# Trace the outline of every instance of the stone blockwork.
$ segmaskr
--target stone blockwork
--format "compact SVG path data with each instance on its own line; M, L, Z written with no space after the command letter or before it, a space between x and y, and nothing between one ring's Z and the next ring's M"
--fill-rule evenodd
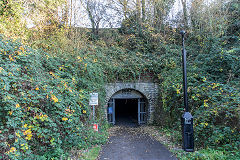
M106 92L106 104L107 104L111 97L117 92L124 89L131 89L135 90L139 92L147 99L148 107L148 124L152 123L153 121L153 113L155 108L157 108L158 92L158 84L156 83L110 83L105 86Z

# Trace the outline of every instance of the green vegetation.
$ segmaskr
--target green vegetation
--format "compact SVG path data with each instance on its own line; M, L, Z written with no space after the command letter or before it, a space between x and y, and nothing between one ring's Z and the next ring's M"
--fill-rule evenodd
M106 142L108 125L105 119L103 108L105 104L104 99L105 94L104 85L109 82L146 81L150 79L158 83L160 92L159 99L160 100L154 123L168 129L161 131L172 138L174 142L181 144L181 138L180 117L183 112L182 87L181 49L181 38L179 34L181 27L176 28L164 22L164 17L169 11L169 7L173 2L154 1L154 18L155 22L145 12L133 11L126 13L127 18L123 20L119 29L99 29L93 33L90 29L78 28L69 25L67 13L71 7L65 5L65 1L58 0L37 2L27 1L19 3L13 0L5 0L0 2L0 62L0 92L0 159L67 159L72 149L81 150ZM176 27L184 24L187 29L186 42L188 65L189 105L194 118L194 131L196 152L192 153L176 152L181 159L239 159L238 150L240 146L239 134L240 110L240 66L239 3L233 0L226 3L218 1L207 7L203 2L193 1L189 15L176 20ZM91 109L88 102L90 92L98 92L100 96L100 104L96 111L97 121L100 125L100 133L93 132ZM30 29L26 27L25 15L30 16L36 26ZM56 17L59 5L64 8L62 23ZM90 150L94 158L99 151L99 147ZM33 18L37 13L41 19ZM187 26L186 19L192 24ZM141 20L139 14L146 18ZM166 7L161 10L160 6ZM30 10L25 10L26 6Z
M208 147L204 149L198 149L194 152L186 152L182 150L179 150L181 142L180 144L180 142L182 138L181 133L181 131L177 130L172 130L172 128L159 128L158 130L157 128L159 134L164 136L167 140L163 141L163 144L170 149L170 151L176 155L176 157L182 160L188 160L192 159L203 160L210 160L214 159L221 160L232 160L239 159L240 157L239 151L236 149L232 149L228 150L225 148L219 149L221 148L215 149L211 148L213 147Z
M89 150L87 151L89 152L85 152L82 157L81 159L86 160L96 160L98 156L101 149L101 147L99 146L92 148Z
M101 133L97 133L90 127L92 122L91 113L91 109L88 104L88 96L92 88L101 90L100 80L95 76L95 83L88 69L89 67L85 61L75 60L65 60L55 57L50 56L45 52L33 50L17 42L5 39L1 35L0 47L1 45L1 52L0 56L1 64L0 70L1 74L1 79L0 83L1 91L1 135L1 152L5 153L4 159L7 154L11 159L43 159L65 157L68 155L68 151L72 148L81 149L92 145L105 143L107 135L103 126L107 126L105 122L99 118L99 122L103 128ZM91 78L91 84L85 81Z
M183 160L195 159L200 160L231 160L235 160L240 158L240 156L238 152L234 152L232 153L227 151L221 150L211 149L212 148L208 149L204 149L197 151L196 151L193 153L188 153L181 151L178 152L178 156Z

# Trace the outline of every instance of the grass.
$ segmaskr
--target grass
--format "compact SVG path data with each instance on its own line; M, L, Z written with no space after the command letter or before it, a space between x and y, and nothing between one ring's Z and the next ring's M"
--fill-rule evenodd
M88 152L83 153L82 157L80 158L83 160L96 160L97 159L100 152L101 148L100 146L96 146L92 148L87 151Z
M221 150L212 148L202 149L198 149L196 148L195 152L186 152L180 149L181 147L179 143L181 142L181 132L169 129L163 128L159 128L161 129L157 129L160 135L165 135L166 141L162 141L167 148L169 148L170 151L175 154L176 157L180 160L240 160L240 155L239 151L236 150L232 151Z
M177 155L178 159L183 160L238 160L240 159L240 155L235 153L235 154L228 151L223 151L215 149L207 148L209 149L201 149L191 153L189 152L179 151L175 152Z

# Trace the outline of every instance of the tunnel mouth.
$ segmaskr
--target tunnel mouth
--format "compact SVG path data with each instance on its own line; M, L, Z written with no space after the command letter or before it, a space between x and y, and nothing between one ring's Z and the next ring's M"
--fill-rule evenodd
M146 124L148 120L148 101L146 97L140 92L136 90L130 89L126 89L120 90L112 95L112 96L108 101L106 115L107 115L107 119L110 124L117 125L130 125L132 126Z
M137 125L138 123L138 100L137 98L134 98L130 99L115 99L116 121L116 125L121 125L128 126Z

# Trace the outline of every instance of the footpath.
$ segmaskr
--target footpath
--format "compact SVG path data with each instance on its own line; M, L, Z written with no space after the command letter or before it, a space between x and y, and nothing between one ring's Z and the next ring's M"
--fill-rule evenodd
M141 129L141 127L133 126L115 126L111 128L110 132L110 136L109 140L107 144L103 145L102 150L98 159L99 160L177 160L177 158L162 144L148 135L143 133Z

